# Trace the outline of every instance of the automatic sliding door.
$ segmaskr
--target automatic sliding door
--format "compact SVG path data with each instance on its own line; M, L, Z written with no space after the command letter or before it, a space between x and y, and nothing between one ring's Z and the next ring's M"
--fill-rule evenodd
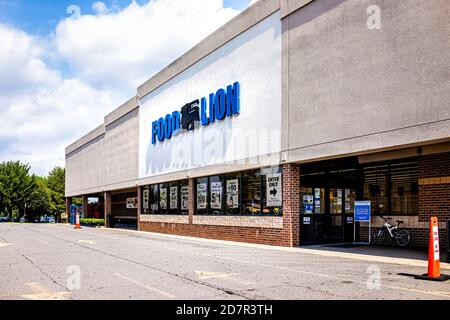
M344 189L344 213L343 217L344 229L344 242L350 242L354 241L354 205L357 198L357 194L356 189Z
M329 193L330 211L329 209L330 217L330 224L328 232L329 232L329 242L341 242L343 238L343 226L342 222L343 202L343 190L339 188L330 188Z

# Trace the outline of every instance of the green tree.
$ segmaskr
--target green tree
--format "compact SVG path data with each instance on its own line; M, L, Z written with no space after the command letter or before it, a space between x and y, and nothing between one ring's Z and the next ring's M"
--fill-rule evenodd
M1 211L10 217L13 215L13 212L19 216L23 216L25 209L25 205L31 204L32 200L35 195L35 190L37 186L36 182L36 178L34 175L30 175L30 167L28 164L24 164L19 161L9 161L0 163L0 194L2 198L1 207Z
M57 216L61 213L65 211L65 169L60 167L55 167L49 174L46 180L46 184L50 197L50 203L49 212L55 216Z
M46 214L50 212L51 204L52 206L51 195L51 191L47 187L47 179L43 177L35 177L35 181L36 185L33 191L33 193L29 203L27 206L26 215L29 220L35 217L39 217Z

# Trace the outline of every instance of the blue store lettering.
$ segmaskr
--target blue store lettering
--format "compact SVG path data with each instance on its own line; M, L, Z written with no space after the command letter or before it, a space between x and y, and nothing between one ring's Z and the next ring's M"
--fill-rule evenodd
M162 142L168 140L177 135L182 131L193 131L196 127L196 123L200 123L203 127L218 121L222 121L227 117L231 117L239 114L240 110L240 83L236 81L233 85L229 85L226 90L221 88L215 93L209 94L209 101L205 97L191 102L182 107L181 111L176 111L171 114L167 114L164 118L160 118L152 123L152 144L156 144L157 141Z

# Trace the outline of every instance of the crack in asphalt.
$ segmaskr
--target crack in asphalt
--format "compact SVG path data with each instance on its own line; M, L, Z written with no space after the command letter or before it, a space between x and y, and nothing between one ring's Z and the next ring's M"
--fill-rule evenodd
M60 284L51 276L46 272L36 263L29 257L24 254L19 252L20 255L26 260L38 269L42 274L48 278L56 285L64 289L65 290L69 290L65 286Z
M21 256L28 262L38 269L41 274L42 274L49 279L56 285L59 287L63 288L64 290L68 290L65 286L60 284L50 275L46 272L36 263L29 257L23 253L19 251L17 247L14 247L14 251L15 251ZM0 238L6 243L10 243L2 236L0 236ZM8 231L10 231L9 228Z
M34 230L34 232L54 238L76 246L96 252L121 260L141 266L156 271L181 279L185 281L208 287L215 290L223 292L229 295L234 295L249 300L253 300L253 298L245 296L237 291L231 290L224 288L208 283L196 280L179 274L170 272L162 269L157 268L153 266L126 258L101 250L82 245L76 242L71 241L57 236Z
M245 295L244 292L251 293L246 290L227 290L227 289L192 279L185 276L159 269L149 265L125 258L97 249L79 244L54 235L40 232L35 230L35 232L51 237L76 246L106 255L151 269L175 277L220 291L242 297L246 299L256 299L257 294L253 294L251 298ZM329 279L344 280L349 280L349 275L342 275L338 276L333 274L326 274L302 270L299 270L284 266L280 266L254 261L247 261L229 257L224 257L206 253L196 252L192 252L193 254L216 259L254 265L264 267L274 268L279 270L288 271L309 275L313 275ZM418 293L426 295L430 295L449 298L450 296L448 292L441 292L429 291L417 289L419 283L414 283L413 287L404 287L394 284L383 284L383 288L392 290L392 289ZM366 281L358 280L364 276L356 276L352 275L353 284L365 285ZM325 292L317 288L313 289L309 286L309 290L315 291L315 290L327 295L327 299L334 296L337 297L339 296L327 291ZM122 240L137 243L139 242L134 241L135 237L131 236L127 236L126 239L122 239L115 237L103 236L107 238L112 238L118 241ZM167 249L181 252L185 252L185 250L168 247ZM308 288L293 284L296 287L302 287L308 290ZM146 237L145 240L151 240ZM402 296L404 293L398 293ZM123 235L122 233L117 235Z

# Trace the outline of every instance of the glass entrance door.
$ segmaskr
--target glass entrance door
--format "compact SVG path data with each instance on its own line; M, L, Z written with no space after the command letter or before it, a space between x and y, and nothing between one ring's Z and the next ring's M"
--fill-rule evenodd
M344 242L354 242L354 205L357 198L357 193L356 189L344 189L344 203L343 226L343 237Z
M300 234L301 244L321 244L330 243L349 242L353 241L353 215L354 203L356 199L356 189L348 188L335 188L327 187L323 188L317 187L312 188L302 188L302 205L300 219Z
M327 239L329 222L327 222L328 218L326 207L327 202L326 195L326 188L302 188L301 194L302 205L300 217L300 224L301 244L310 244L323 243L324 239Z
M328 239L328 243L342 242L343 238L343 190L339 188L329 188L329 201L330 205L329 207L330 223Z

